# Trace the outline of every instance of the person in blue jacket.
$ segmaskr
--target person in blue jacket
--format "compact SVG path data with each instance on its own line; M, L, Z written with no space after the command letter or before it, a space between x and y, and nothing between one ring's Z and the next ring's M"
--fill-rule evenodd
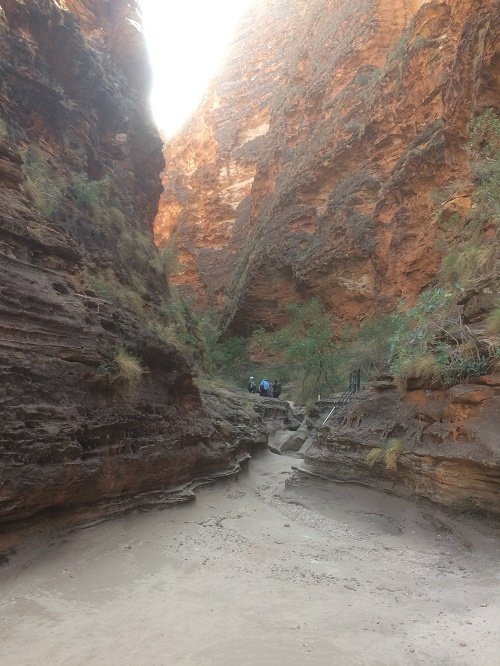
M270 393L270 383L267 379L263 378L259 386L259 392L262 397L268 397Z

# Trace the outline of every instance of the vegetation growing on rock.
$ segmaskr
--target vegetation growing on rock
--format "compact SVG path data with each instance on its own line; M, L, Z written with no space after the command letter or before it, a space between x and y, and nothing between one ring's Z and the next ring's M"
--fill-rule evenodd
M400 439L396 438L391 438L379 446L371 449L366 456L366 462L372 467L381 461L388 471L393 471L396 469L399 456L404 452L404 447Z
M468 121L468 147L474 180L449 183L438 201L437 218L444 220L446 206L462 191L466 191L474 203L464 214L452 213L444 232L445 244L441 267L434 286L421 293L413 305L401 302L397 311L364 322L358 330L346 327L340 336L334 334L336 317L328 314L318 299L287 307L287 325L273 332L257 329L249 339L229 338L214 347L220 354L220 363L214 364L220 374L234 378L255 370L251 358L258 359L297 387L293 394L295 398L305 400L343 388L351 367L360 367L366 379L382 372L389 372L402 381L430 386L451 385L496 369L500 353L500 341L495 337L488 339L470 323L468 304L480 289L485 293L480 313L472 314L472 320L485 321L487 332L498 333L497 295L499 283L500 166L500 119L489 109Z
M129 353L125 348L120 348L116 356L116 362L119 372L116 379L131 385L137 384L140 380L144 370L140 361L137 357Z

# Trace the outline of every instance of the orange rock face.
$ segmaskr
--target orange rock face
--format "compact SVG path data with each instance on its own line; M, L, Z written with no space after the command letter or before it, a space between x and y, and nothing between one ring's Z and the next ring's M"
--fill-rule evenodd
M266 0L253 9L241 26L224 67L188 125L166 146L165 188L155 226L158 244L175 244L182 269L173 279L203 307L214 305L233 332L246 335L258 325L273 329L284 321L286 304L318 296L333 313L338 328L393 309L401 298L411 300L434 279L440 262L433 190L468 174L465 125L472 114L499 103L496 4L493 0L458 0L430 3L414 0L349 1L345 0ZM466 193L456 205L470 206Z

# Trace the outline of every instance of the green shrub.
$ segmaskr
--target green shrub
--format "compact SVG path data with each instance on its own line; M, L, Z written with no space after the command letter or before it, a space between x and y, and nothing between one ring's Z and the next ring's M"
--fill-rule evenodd
M463 322L461 308L457 304L455 294L443 288L439 288L422 293L415 306L400 314L396 330L391 339L391 355L390 364L391 370L396 377L436 380L445 385L452 385L470 377L481 375L493 366L494 349L486 353L479 348L477 339Z
M26 188L29 196L32 202L42 217L49 218L60 208L64 195L66 187L66 182L64 178L57 173L57 171L50 166L47 159L37 145L33 145L23 151L22 155L23 159L23 171L26 177Z
M173 285L168 285L168 293L164 295L154 317L150 323L151 329L166 343L173 344L182 350L184 354L196 362L199 370L206 374L212 375L216 372L215 351L218 345L219 334L216 323L216 317L211 311L197 312Z
M98 181L90 180L86 173L76 173L66 177L60 174L57 169L51 166L47 158L37 145L32 145L23 151L23 170L26 177L26 188L31 200L41 215L46 218L52 217L61 207L65 196L70 195L79 209L93 215L95 221L102 224L111 223L123 228L125 217L119 207L115 205L111 196L111 182L107 176Z
M140 294L119 282L115 275L111 271L91 273L87 270L84 274L84 281L87 286L103 299L111 303L122 307L139 315L143 315L144 309L144 302Z
M287 307L289 322L285 327L274 333L267 333L261 330L254 332L251 342L252 355L268 354L273 361L274 366L282 379L289 378L297 384L295 398L302 401L316 397L320 393L335 391L338 381L335 359L336 346L333 339L331 318L317 298L304 304L293 304Z
M127 235L134 253L130 256L135 256L139 247L141 247L141 242L133 238L126 225L126 217L120 207L120 203L113 194L111 178L107 175L99 180L90 180L86 173L81 172L72 175L68 183L68 192L72 197L78 209L85 214L92 216L93 221L99 225L107 228L113 226L121 231L122 237L120 243L123 248L123 237Z
M231 337L217 343L213 349L212 354L212 360L215 367L215 372L219 375L233 378L246 377L248 371L251 365L246 339L239 337Z
M342 370L345 377L353 367L361 368L363 375L369 377L381 372L389 371L389 360L391 348L391 339L397 327L397 314L375 318L362 324L361 328L356 332L346 329L339 344L335 362L336 367Z
M395 329L390 341L390 368L393 374L398 377L409 377L413 366L417 372L430 372L431 365L428 359L433 352L433 345L436 340L436 336L444 333L446 328L453 327L457 324L459 316L456 311L453 294L442 288L430 290L421 294L415 306L400 312L395 324ZM434 365L432 371L436 369Z
M105 200L107 195L109 184L108 180L104 179L96 181L89 179L86 173L77 173L72 178L70 189L73 196L78 207L87 209L92 211L99 207L105 206Z
M492 159L497 159L500 146L500 119L493 108L489 108L480 115L473 116L469 121L467 127L469 138L467 149L473 154L479 155L481 158Z
M176 273L179 268L179 266L176 249L172 246L167 246L165 248L155 251L150 261L152 267L164 280L168 280L169 276Z
M152 235L141 231L136 230L133 234L133 241L134 253L139 256L145 261L151 261L151 258L155 256L157 252L156 246L155 246Z
M490 355L490 364L489 368L493 371L495 372L500 371L500 347L497 346L497 347L493 349L491 354Z
M107 208L107 215L110 223L122 229L125 224L126 218L122 210L115 206L110 206L112 207Z

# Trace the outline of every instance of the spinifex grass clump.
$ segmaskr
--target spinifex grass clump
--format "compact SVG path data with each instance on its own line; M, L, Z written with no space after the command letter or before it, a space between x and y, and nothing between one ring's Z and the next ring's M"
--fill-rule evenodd
M38 211L43 218L49 218L60 208L66 187L66 180L49 164L48 160L38 146L33 144L23 151L23 170L26 177L26 189L31 200Z
M489 278L493 279L494 277L497 248L492 244L487 245L483 244L479 241L471 239L465 243L456 251L450 253L443 258L440 275L443 282L454 284L458 283L468 287L481 282Z
M135 289L120 282L112 270L110 269L104 271L94 271L96 272L85 271L84 275L84 279L86 286L93 290L99 297L107 301L123 308L140 316L144 315L144 302L140 293Z
M144 372L144 370L140 361L137 357L128 352L125 348L120 348L117 353L116 358L116 362L119 372L117 379L131 385L137 384L140 380Z
M366 460L367 464L371 467L378 463L382 463L388 471L396 471L399 456L404 452L404 447L400 439L396 438L391 438L377 447L373 448L367 453Z

